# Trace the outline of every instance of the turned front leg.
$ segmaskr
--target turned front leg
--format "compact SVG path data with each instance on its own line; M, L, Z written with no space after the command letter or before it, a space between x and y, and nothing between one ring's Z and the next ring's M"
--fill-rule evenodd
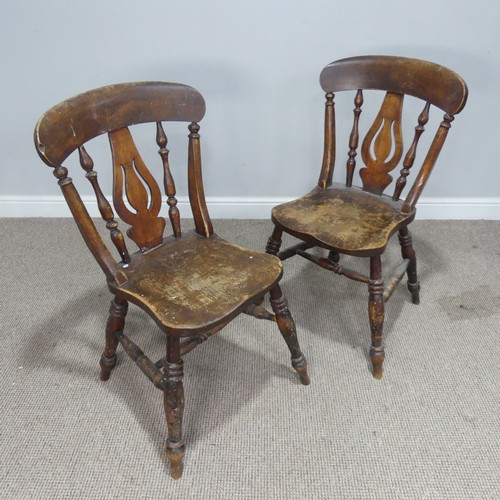
M370 282L368 286L369 292L369 316L371 335L370 357L373 367L373 377L377 379L382 379L382 365L385 357L383 341L384 305L384 284L382 278L381 261L380 256L370 257Z
M168 431L168 439L167 443L166 454L171 466L171 476L175 479L182 477L183 467L182 459L185 453L185 446L182 437L182 423L184 407L183 370L183 363L180 353L180 343L179 338L167 337L167 352L166 361L164 364L165 386L164 391L164 407L166 416Z
M299 375L302 384L309 385L310 381L307 371L307 362L300 348L297 337L295 323L289 310L287 301L281 290L280 285L275 285L270 291L270 303L275 314L278 327L290 351L292 365Z
M408 278L407 285L412 297L412 301L415 305L420 303L419 297L420 285L417 276L417 269L416 254L412 244L412 239L411 234L407 226L399 230L399 239L403 259L409 259L409 264L407 270L407 274Z
M116 333L123 331L126 316L128 308L128 303L115 297L111 302L108 319L106 327L105 346L104 350L101 356L100 363L101 370L100 375L100 379L104 381L109 379L112 370L115 366L117 361L116 354L117 347L119 342Z

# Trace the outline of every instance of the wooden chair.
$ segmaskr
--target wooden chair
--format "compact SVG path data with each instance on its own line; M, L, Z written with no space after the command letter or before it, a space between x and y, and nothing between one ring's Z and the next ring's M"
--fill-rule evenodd
M171 465L171 476L178 479L182 473L182 460L185 449L181 429L184 406L183 377L183 355L220 330L242 312L262 318L275 319L291 353L292 364L304 385L309 383L306 362L298 343L293 319L279 285L282 274L282 264L276 257L248 250L225 241L214 233L205 202L201 171L199 123L205 112L204 98L191 87L174 83L146 82L107 86L74 97L55 106L42 116L35 129L35 146L42 160L51 167L85 242L106 275L108 287L114 295L106 328L105 347L100 362L102 380L107 380L116 362L116 350L119 343L153 384L164 393L164 405L168 430L167 455ZM174 181L170 170L166 136L161 124L165 121L189 122L188 171L188 191L196 230L182 233ZM138 306L151 316L166 336L166 356L154 364L123 332L129 302ZM128 126L156 121L156 140L163 165L163 181L173 235L164 238L165 219L159 215L162 199L159 186L139 155ZM113 204L118 215L129 227L126 233L139 249L134 252L130 251L110 205L99 185L93 161L83 144L103 133L108 133L113 159ZM98 207L119 256L117 262L99 234L63 164L68 156L77 150L82 168L96 195ZM275 316L256 305L268 291Z
M272 212L272 222L276 225L266 247L267 253L277 255L282 260L298 254L323 268L368 285L371 338L370 354L374 378L381 379L384 350L382 341L384 314L384 303L388 301L395 287L406 272L413 303L419 304L419 288L416 260L408 225L415 218L416 204L433 168L455 115L464 108L467 97L467 87L461 77L447 68L425 61L398 57L378 56L364 56L340 60L327 65L321 73L320 82L326 94L326 100L323 162L317 186L309 193L298 199L275 207ZM334 92L356 90L354 101L354 120L349 137L346 183L332 183L336 152L335 135ZM359 136L359 124L364 98L363 89L386 91L382 106L361 145L361 158L363 163L359 171L361 187L353 186ZM412 139L404 157L400 174L393 184L391 195L383 194L393 181L391 174L403 158L402 111L405 94L425 101ZM445 113L406 198L401 196L416 157L418 143L428 119L431 105L441 108ZM391 236L398 231L403 263L385 285L382 278L381 257ZM366 276L339 265L339 254L370 258L370 275ZM279 252L283 230L301 240L299 244ZM319 257L306 251L314 246L329 250L328 257Z

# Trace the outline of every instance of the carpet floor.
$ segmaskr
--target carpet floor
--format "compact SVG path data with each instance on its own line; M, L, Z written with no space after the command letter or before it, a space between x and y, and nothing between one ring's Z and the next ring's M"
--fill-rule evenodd
M488 221L416 221L412 226L422 288L420 306L413 305L404 283L398 286L386 308L386 359L382 381L371 378L368 352L367 287L321 269L298 257L287 260L282 285L296 321L300 343L309 363L311 386L301 386L289 363L289 353L275 324L242 315L211 339L186 356L184 433L187 446L183 478L171 480L164 457L166 430L161 393L151 385L119 347L118 365L108 383L99 381L98 366L110 297L101 271L86 248L72 219L0 219L0 329L3 349L0 358L0 497L10 499L141 499L500 499L500 222ZM216 232L230 241L255 249L263 249L272 227L269 221L249 220L214 221ZM154 359L164 356L164 337L150 318L136 307L130 306L125 332ZM395 237L382 260L389 271L400 262L399 246ZM342 264L367 272L367 260L344 257Z

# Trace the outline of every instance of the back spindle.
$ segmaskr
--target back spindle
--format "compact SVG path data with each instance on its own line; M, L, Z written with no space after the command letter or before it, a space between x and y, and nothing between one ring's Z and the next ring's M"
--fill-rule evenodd
M102 217L106 224L107 229L110 231L110 236L124 263L130 263L131 259L125 243L123 235L118 228L118 223L114 218L114 214L109 203L103 194L97 179L97 172L93 171L94 164L92 159L83 146L78 147L80 163L81 167L86 171L85 177L89 180L94 190L96 197L99 210Z
M318 183L319 187L324 189L330 186L331 187L335 162L336 145L335 138L335 121L334 94L331 92L327 92L325 96L326 97L325 108L324 137L324 150L322 167Z
M170 171L169 160L169 150L166 148L168 140L163 128L161 122L157 122L157 134L156 139L157 143L160 148L158 152L162 159L164 170L164 187L167 198L167 203L169 207L169 215L174 235L177 238L181 236L180 220L180 214L177 205L178 202L175 196L176 192L175 183Z
M403 167L400 173L400 177L397 179L395 189L393 196L393 200L396 201L399 199L408 179L406 179L410 172L410 170L413 165L415 160L417 147L420 137L425 130L425 126L427 123L429 118L430 102L427 102L423 110L418 118L418 124L415 128L415 134L413 142L406 155L403 162Z
M414 209L422 191L426 184L438 157L451 126L451 122L454 120L454 116L446 112L440 124L418 174L401 208L401 213L408 213Z
M363 103L363 94L361 89L359 89L356 94L354 101L355 107L353 111L354 117L353 127L350 136L348 157L346 172L346 186L351 187L356 164L355 158L357 154L357 149L359 141L359 132L358 128L359 124L359 117L361 113L361 107Z

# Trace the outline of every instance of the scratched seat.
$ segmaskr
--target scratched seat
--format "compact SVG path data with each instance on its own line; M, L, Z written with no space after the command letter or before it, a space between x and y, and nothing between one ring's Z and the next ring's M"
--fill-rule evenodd
M181 238L165 239L162 245L145 254L133 256L127 270L127 282L113 289L128 300L147 310L163 329L167 331L191 334L202 333L208 328L212 328L238 312L239 309L280 279L282 273L281 262L277 259L270 260L268 255L243 248L232 244L215 235L208 239L194 232L189 232Z
M306 361L300 349L293 319L279 285L282 274L282 264L276 257L245 249L224 240L215 234L206 206L201 171L199 124L205 113L205 103L200 93L188 86L172 83L144 82L103 87L74 97L55 106L42 116L35 129L35 146L42 160L52 168L85 242L106 276L108 287L113 294L106 330L105 345L100 362L102 380L107 380L116 364L116 351L119 343L143 372L163 393L168 432L167 453L173 478L182 476L182 461L185 449L182 433L182 421L184 406L183 375L183 356L242 313L275 321L291 352L292 364L304 385L309 383ZM174 180L170 168L166 136L162 122L188 122L188 188L195 229L182 232ZM155 363L124 333L125 318L130 301L151 315L166 336L166 356ZM140 156L128 126L156 122L156 140L163 170L163 182L172 234L165 237L166 219L160 215L162 196L158 184ZM118 256L114 257L97 230L63 163L76 150L82 167L95 193L98 207ZM92 159L84 144L102 134L108 134L113 160L113 205L118 215L129 227L124 236L112 208L100 187ZM258 305L268 291L274 315ZM135 251L128 250L130 244L137 246Z
M417 277L416 258L408 226L415 218L417 201L433 169L455 115L464 108L467 97L467 87L462 78L450 69L425 61L400 57L380 56L363 56L340 60L327 65L321 73L320 82L326 94L324 145L323 161L318 184L306 196L278 206L272 210L272 221L276 225L265 250L270 254L277 255L283 260L298 254L325 269L369 285L369 318L371 334L370 355L374 378L381 378L385 354L383 343L384 302L388 301L396 285L406 273L413 303L418 304L420 287ZM334 92L354 91L354 121L350 130L346 159L346 182L332 182L336 156L336 133L334 103ZM370 93L363 90L385 91L381 107L361 144L361 164L359 170L359 181L355 180L363 101ZM382 274L381 256L394 233L399 233L403 262L384 286ZM404 151L402 125L404 96L424 100L408 150ZM431 106L443 110L445 114L427 151L417 155L419 140L429 119ZM370 258L370 274L366 275L347 269L339 264L340 254ZM282 232L297 237L301 242L280 252ZM421 165L406 196L401 197L417 156ZM314 246L328 250L328 258L306 251ZM402 167L398 176L393 177L391 173L398 165Z

